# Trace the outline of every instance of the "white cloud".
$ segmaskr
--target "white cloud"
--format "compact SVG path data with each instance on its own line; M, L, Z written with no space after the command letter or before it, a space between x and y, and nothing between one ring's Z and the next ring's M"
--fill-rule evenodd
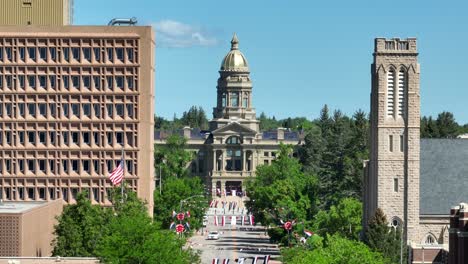
M181 48L197 46L214 46L219 42L216 38L200 27L186 24L177 21L171 20L163 20L152 24L155 29L156 33L156 40L157 46L177 48Z

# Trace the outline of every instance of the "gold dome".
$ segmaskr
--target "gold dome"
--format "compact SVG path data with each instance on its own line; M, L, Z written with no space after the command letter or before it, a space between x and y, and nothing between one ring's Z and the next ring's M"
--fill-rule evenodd
M221 65L221 71L230 71L247 72L249 71L248 64L248 63L244 55L240 52L238 48L238 44L239 42L236 34L235 33L231 41L231 50L224 58Z

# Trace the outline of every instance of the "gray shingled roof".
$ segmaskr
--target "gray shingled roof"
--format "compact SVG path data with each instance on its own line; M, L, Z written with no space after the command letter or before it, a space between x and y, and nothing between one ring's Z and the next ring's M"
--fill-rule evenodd
M457 205L461 202L468 202L468 139L421 139L420 190L420 214L427 215L448 215L451 207Z

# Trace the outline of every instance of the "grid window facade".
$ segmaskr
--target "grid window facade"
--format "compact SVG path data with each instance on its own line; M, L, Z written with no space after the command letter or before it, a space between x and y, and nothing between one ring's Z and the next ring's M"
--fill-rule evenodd
M113 187L108 178L108 174L122 158L122 148L125 148L125 175L127 184L137 191L139 154L138 137L139 121L136 117L139 111L141 91L139 85L141 70L139 52L141 40L132 33L127 37L110 38L106 37L89 37L85 34L81 37L72 37L68 34L54 37L47 33L40 37L36 31L25 37L0 36L0 158L0 168L2 176L0 180L0 198L7 200L46 200L60 198L72 203L78 192L87 189L91 194L92 199L99 204L108 204L108 190Z

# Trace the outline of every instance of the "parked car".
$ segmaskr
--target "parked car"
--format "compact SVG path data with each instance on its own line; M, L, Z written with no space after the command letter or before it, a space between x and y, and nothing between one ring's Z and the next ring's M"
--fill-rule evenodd
M219 232L217 231L210 231L207 237L207 240L218 240L219 238Z

